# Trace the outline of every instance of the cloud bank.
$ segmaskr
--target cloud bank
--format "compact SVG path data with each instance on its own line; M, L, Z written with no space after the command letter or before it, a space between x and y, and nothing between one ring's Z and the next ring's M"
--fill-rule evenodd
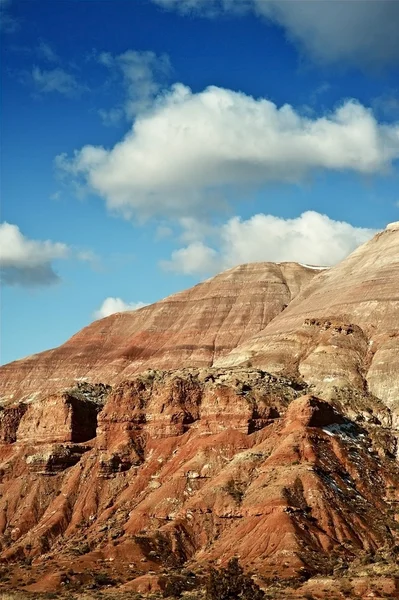
M121 298L115 297L107 297L103 302L99 309L94 312L93 315L95 319L100 319L111 315L118 312L133 311L148 305L142 302L130 303L125 303Z
M56 163L63 172L86 186L105 200L109 209L120 212L127 217L147 217L154 216L185 217L206 212L209 207L215 208L229 189L239 193L271 183L299 183L317 170L350 171L366 175L387 172L399 155L399 123L387 125L378 122L372 111L354 100L349 100L325 116L313 118L303 116L290 105L277 106L265 98L256 99L243 93L212 86L197 94L182 84L175 84L171 90L157 98L151 111L138 116L130 132L110 150L97 146L87 145L70 157L63 155L57 156Z
M377 232L371 229L354 227L348 223L333 220L325 215L312 211L307 211L297 218L285 219L270 215L258 214L245 221L236 216L230 219L213 233L217 241L215 249L200 241L193 242L173 252L171 260L162 262L163 269L185 274L212 274L237 265L249 262L268 261L277 262L292 261L312 265L331 266L342 260L358 246L371 238Z
M164 8L177 10L184 14L196 13L211 17L225 12L238 14L250 11L261 17L282 27L288 39L298 46L301 51L317 63L341 63L376 68L399 63L399 37L397 31L397 25L399 21L399 3L395 0L270 0L152 0Z
M59 281L59 277L53 269L52 260L69 258L70 250L67 245L58 242L30 240L21 233L18 226L5 222L0 225L0 268L2 281L7 285L40 286L52 284Z

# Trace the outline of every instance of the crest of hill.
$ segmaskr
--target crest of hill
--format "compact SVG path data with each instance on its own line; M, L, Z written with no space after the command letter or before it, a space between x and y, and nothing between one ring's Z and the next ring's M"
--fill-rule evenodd
M319 272L309 267L293 263L280 263L260 262L235 267L193 287L133 312L118 313L93 323L83 329L60 347L6 365L1 368L0 400L5 403L23 399L27 400L68 387L76 380L97 381L112 384L148 368L174 369L184 366L207 367L261 330L282 311Z

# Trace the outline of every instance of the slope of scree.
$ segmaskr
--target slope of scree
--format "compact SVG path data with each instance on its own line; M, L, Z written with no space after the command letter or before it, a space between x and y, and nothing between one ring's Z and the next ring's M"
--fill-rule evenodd
M236 554L246 569L254 571L263 587L273 585L274 579L303 581L315 575L329 576L361 560L366 565L382 555L391 572L387 586L395 585L393 568L398 540L399 468L393 454L395 442L389 429L381 424L389 411L371 395L358 395L357 421L351 420L333 405L309 394L305 383L247 367L232 369L186 369L171 371L148 371L110 388L84 385L28 404L19 412L13 407L3 408L0 453L0 535L3 587L31 590L78 589L111 583L123 590L158 590L161 581L186 567L196 574L211 561L225 562ZM94 438L90 428L83 428L83 423L97 423Z
M69 387L76 379L113 384L147 368L178 368L182 366L212 366L213 362L262 329L292 301L304 286L308 284L319 271L294 263L254 263L236 267L180 293L171 296L161 301L133 312L119 313L95 322L82 330L58 348L16 361L0 368L0 402L7 403L23 399L28 400Z
M275 373L290 374L302 378L309 384L313 384L315 392L338 397L341 390L350 387L360 390L368 390L381 399L393 410L395 423L399 423L399 223L393 223L336 266L323 272L298 294L286 310L259 332L216 361L215 366L229 366L250 363Z

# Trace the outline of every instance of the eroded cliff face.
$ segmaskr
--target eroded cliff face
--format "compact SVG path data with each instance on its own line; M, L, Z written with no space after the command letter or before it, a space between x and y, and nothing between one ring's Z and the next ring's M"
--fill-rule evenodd
M118 385L110 392L91 400L88 385L83 399L75 389L28 405L22 415L14 418L15 441L7 440L0 446L0 530L1 558L9 567L14 587L35 579L36 584L60 573L72 569L76 583L90 583L89 575L100 568L121 581L141 582L145 573L188 566L194 570L214 559L224 563L233 555L239 555L244 566L270 582L276 575L285 578L327 574L343 562L350 563L359 553L392 552L398 541L398 517L394 510L399 498L399 468L394 456L395 439L383 420L389 420L389 411L371 395L360 397L357 420L351 420L335 405L312 396L303 382L272 375L259 369L242 368L234 369L186 369L166 372L150 370ZM74 429L73 411L85 410L86 431ZM91 427L95 428L95 436L89 440ZM92 402L91 413L85 404Z
M119 313L93 323L75 335L67 342L58 348L16 361L0 368L0 402L6 403L19 400L31 400L71 386L78 380L113 384L148 368L167 369L185 366L211 366L217 358L225 355L238 345L262 329L284 309L313 278L319 272L295 263L254 263L233 268L190 289L176 294L154 304L133 312Z
M250 339L239 345L226 356L217 360L215 364L221 366L244 364L249 361L255 366L259 366L275 373L284 373L302 377L308 383L313 385L316 393L335 396L340 388L351 387L369 391L384 401L393 410L397 424L399 416L399 224L391 224L386 230L378 234L335 267L323 272L298 294L286 310Z
M322 271L292 263L243 265L137 312L113 315L84 329L59 348L1 367L0 446L0 559L9 580L2 587L51 590L73 583L77 588L94 585L98 573L128 590L156 590L166 575L186 568L198 573L209 563L224 564L234 555L267 586L275 580L309 581L300 588L276 597L294 598L316 593L313 576L326 576L324 598L348 598L334 586L335 576L357 564L359 578L350 583L360 599L375 591L396 594L398 573L393 571L398 556L399 454L399 226L393 224L334 268Z

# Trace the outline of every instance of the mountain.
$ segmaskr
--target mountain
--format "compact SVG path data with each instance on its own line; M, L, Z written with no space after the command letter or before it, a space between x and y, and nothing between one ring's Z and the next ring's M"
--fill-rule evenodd
M215 363L219 366L239 365L249 361L275 373L291 373L314 385L316 390L325 394L337 388L354 387L360 390L367 390L384 401L399 418L399 223L393 223L335 267L323 272L295 297L287 309L264 328Z
M294 263L258 263L240 266L138 311L117 314L91 324L58 348L1 367L0 448L0 590L20 590L30 593L63 591L69 599L99 589L104 600L111 584L118 594L167 594L172 588L195 600L203 599L209 565L219 569L234 555L271 599L399 598L399 450L399 224L393 224L332 269L320 269Z
M190 289L173 295L161 301L133 312L118 313L93 323L79 332L59 348L31 356L1 367L0 401L28 400L73 385L75 380L99 381L112 384L147 368L178 368L183 365L190 366L211 366L217 358L224 355L264 327L283 310L302 288L308 284L319 271L293 263L254 263L240 266L229 270Z

